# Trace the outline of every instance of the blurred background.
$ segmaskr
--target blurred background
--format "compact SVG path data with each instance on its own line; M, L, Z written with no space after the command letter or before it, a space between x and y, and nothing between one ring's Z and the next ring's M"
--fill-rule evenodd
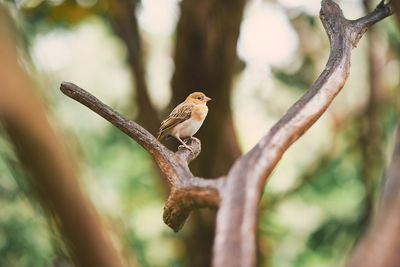
M217 177L225 174L237 157L251 149L268 130L310 86L324 68L329 52L329 41L319 19L320 0L235 0L227 1L205 0L131 0L0 0L0 4L8 13L12 22L9 31L17 48L19 63L29 76L35 93L45 106L47 118L78 166L79 184L95 206L109 230L117 249L131 266L207 266L210 260L215 214L211 211L194 212L182 231L174 233L162 221L163 206L168 195L168 187L153 161L144 149L99 116L61 93L58 88L62 81L72 82L85 89L119 112L138 122L155 135L161 120L192 91L202 91L213 99L209 104L209 116L196 136L202 140L202 154L189 166L195 175L203 177ZM400 36L396 22L393 16L372 27L353 52L350 76L343 90L318 122L288 150L267 183L261 205L259 229L259 258L261 266L340 266L344 264L355 243L375 213L382 177L393 147L393 134L398 115L399 60ZM15 153L8 134L0 127L0 266L74 266L49 214L39 203L37 194ZM375 7L378 1L366 0L337 0L349 20L359 18ZM167 146L175 150L179 143L172 141Z

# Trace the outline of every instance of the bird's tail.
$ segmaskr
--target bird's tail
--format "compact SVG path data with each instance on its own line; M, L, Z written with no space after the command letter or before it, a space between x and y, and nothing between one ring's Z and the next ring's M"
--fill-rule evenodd
M158 134L157 140L159 140L159 141L163 139L165 135L164 135L162 131L161 130Z
M158 135L157 140L159 140L159 141L165 138L167 140L172 136L164 131L160 131Z

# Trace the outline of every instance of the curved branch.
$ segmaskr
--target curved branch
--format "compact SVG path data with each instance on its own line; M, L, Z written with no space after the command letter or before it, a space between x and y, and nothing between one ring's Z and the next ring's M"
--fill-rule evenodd
M240 158L231 169L227 177L226 190L222 191L220 207L217 217L217 228L214 246L213 266L256 266L256 235L259 202L265 185L266 180L288 147L309 129L323 113L343 87L348 76L350 65L351 51L368 27L392 13L388 5L380 4L372 13L361 19L354 21L345 19L341 10L337 4L330 0L322 0L320 17L329 37L331 46L329 59L325 68L321 74L311 87L288 111L271 129L250 152Z
M322 73L303 97L295 103L281 119L271 129L250 152L238 159L225 178L213 180L195 178L189 169L188 163L196 157L200 151L200 146L193 142L189 143L195 152L195 156L185 149L181 149L174 153L161 144L147 131L140 126L119 114L82 89L70 83L62 83L61 89L64 93L85 105L112 123L144 147L155 159L171 185L171 193L164 210L164 221L177 232L182 227L190 212L194 208L206 207L213 208L220 206L217 217L217 228L214 246L213 266L254 266L256 262L256 237L258 206L266 180L288 147L309 129L328 107L343 86L348 76L350 65L351 51L368 28L374 23L391 14L392 10L386 5L382 3L370 14L358 20L352 21L345 19L342 12L337 4L330 0L322 0L321 19L330 40L331 46L330 55L326 66Z
M62 82L60 88L61 91L66 95L86 106L104 118L133 139L148 151L152 156L156 157L160 161L168 161L168 158L172 156L172 152L160 143L155 137L142 127L136 123L128 119L117 112L83 89L72 83L66 82Z
M151 154L156 161L161 170L167 178L171 187L171 192L164 210L164 222L176 231L180 230L185 222L191 210L196 208L207 207L214 208L218 206L219 200L220 179L210 180L195 178L189 169L188 164L198 156L201 150L201 145L191 140L187 143L193 150L194 154L184 148L180 147L177 152L173 152L160 143L157 139L144 128L120 114L83 89L72 83L64 82L60 85L60 90L66 95L86 106L107 120L138 143Z
M353 43L353 47L356 47L363 34L368 30L368 28L377 22L383 19L394 12L392 8L389 4L385 4L383 0L379 3L379 4L375 9L374 11L363 17L357 20L352 21L352 26L353 24L355 29L354 34L355 41Z

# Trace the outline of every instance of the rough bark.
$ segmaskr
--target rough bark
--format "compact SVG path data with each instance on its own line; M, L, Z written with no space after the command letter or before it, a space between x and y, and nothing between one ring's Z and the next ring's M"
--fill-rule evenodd
M320 15L323 24L329 37L331 46L329 59L325 68L322 73L302 98L292 106L282 118L258 144L248 153L239 159L231 169L227 176L227 182L225 190L221 194L221 202L217 217L217 233L214 245L214 256L213 260L214 266L256 266L256 257L255 253L258 205L266 180L287 148L295 141L319 118L342 88L348 76L350 65L351 51L356 45L369 26L391 14L391 8L382 2L375 11L364 17L354 21L345 20L342 12L337 4L329 0L323 0ZM234 260L231 255L236 255ZM237 234L231 234L237 230Z
M330 39L331 49L327 65L319 77L305 94L288 111L257 144L252 150L238 159L229 171L226 177L211 180L194 177L188 167L188 163L196 157L200 150L200 146L194 142L189 143L195 152L195 156L185 149L181 149L174 153L161 144L149 133L137 124L125 118L78 87L69 83L63 83L60 88L64 93L86 105L104 117L130 136L140 144L152 155L167 178L171 185L171 193L164 210L164 221L175 230L179 230L183 225L192 209L203 207L218 208L216 234L214 242L213 266L256 266L256 239L259 204L262 193L267 179L286 150L294 142L309 129L328 107L343 86L348 76L350 66L351 52L367 29L373 24L390 15L392 11L390 7L382 2L378 6L373 12L357 20L352 21L345 19L342 12L337 4L330 0L322 0L322 5L320 17ZM211 147L216 151L217 147Z
M114 247L109 235L92 204L85 196L81 190L78 182L76 166L64 146L60 138L51 127L47 120L44 108L31 86L31 82L26 74L19 65L15 43L11 42L11 38L7 31L7 22L5 13L0 5L0 122L14 147L20 161L30 175L31 181L45 207L52 215L63 237L70 254L77 266L122 266L123 261Z

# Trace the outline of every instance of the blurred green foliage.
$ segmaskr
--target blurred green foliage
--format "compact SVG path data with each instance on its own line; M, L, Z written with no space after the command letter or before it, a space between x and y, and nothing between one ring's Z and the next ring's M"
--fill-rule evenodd
M271 179L288 179L287 174L301 181L294 190L288 186L283 193L267 185L262 202L263 208L260 217L260 261L263 266L343 266L355 242L364 231L371 212L363 174L368 167L363 161L361 140L366 110L362 104L352 110L348 106L346 101L339 102L339 109L346 115L344 127L320 130L320 136L336 131L334 151L319 149L312 162L290 166L291 170L278 177L274 174ZM163 205L167 195L159 180L151 158L142 148L118 130L97 116L87 117L90 112L55 92L59 82L67 75L61 71L39 72L34 81L51 89L42 92L55 114L69 113L52 121L65 138L80 166L83 186L113 232L115 238L121 245L120 249L132 265L149 266L184 266L186 252L182 239L187 229L176 235L162 221ZM60 239L38 203L26 176L16 160L5 136L0 136L0 266L55 266L60 262L69 263ZM264 106L272 107L292 104L301 93L308 89L326 58L319 56L327 51L326 41L310 52L306 46L326 37L315 17L308 15L301 15L291 21L301 40L298 53L299 59L291 66L271 69L270 77L279 87L271 97L263 97L261 86L248 94L255 99L249 106L262 106L257 112L268 113ZM74 26L87 23L108 25L107 17L112 10L108 1L95 1L86 8L84 1L24 1L15 18L21 25L21 33L27 41L27 50L32 52L36 37L62 29L65 35L75 30ZM378 114L380 145L385 155L390 149L390 141L398 113L394 96L398 90L398 78L394 83L386 85L387 101ZM377 27L386 42L388 58L392 54L392 65L398 68L397 54L400 49L400 39L397 27L392 19ZM117 103L113 100L115 109L124 114L131 114L131 102ZM361 43L361 56L355 59L352 65L360 67L367 56L367 52ZM349 90L355 91L364 85L357 70L353 70L357 80ZM305 158L312 152L306 151L310 141L296 158ZM249 139L246 127L238 127L239 133ZM368 87L360 89L363 95L369 95ZM276 120L279 116L268 114L270 120ZM382 174L384 165L380 165L376 172ZM378 191L380 177L376 177L375 185ZM287 93L288 100L282 101L282 93ZM104 92L113 94L112 89L103 88ZM87 21L88 16L95 16L97 20ZM91 76L84 74L80 78L84 81ZM113 34L110 30L103 39L109 38ZM323 157L327 158L320 165L318 159ZM121 99L127 99L131 94L125 94ZM147 39L152 34L144 32ZM96 76L114 75L108 73ZM265 132L265 124L260 127ZM159 42L156 36L153 42Z
M52 262L57 256L60 245L56 240L50 229L49 223L47 222L42 209L34 199L34 194L29 186L27 177L16 160L12 150L9 146L6 138L0 135L0 204L1 208L0 225L0 266L45 266L52 265Z

